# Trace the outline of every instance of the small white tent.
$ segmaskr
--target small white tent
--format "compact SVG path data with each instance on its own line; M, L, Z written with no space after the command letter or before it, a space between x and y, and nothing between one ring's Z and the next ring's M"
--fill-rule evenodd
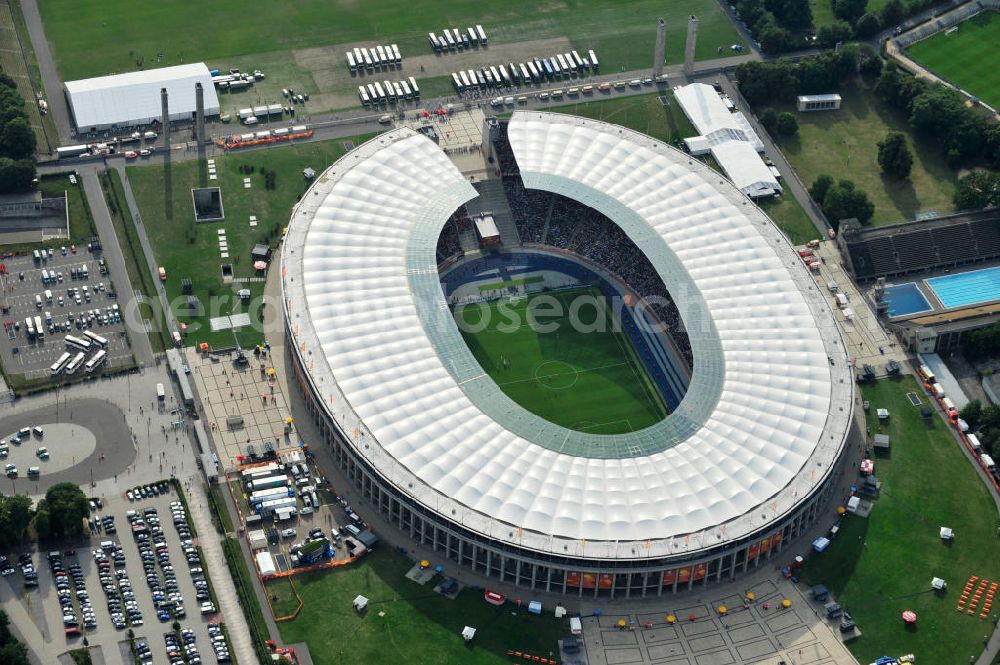
M474 637L476 633L476 629L472 627L466 626L463 628L462 635L463 639L467 642L470 642Z
M359 613L363 611L366 607L368 603L368 599L360 594L354 599L353 604L354 609Z

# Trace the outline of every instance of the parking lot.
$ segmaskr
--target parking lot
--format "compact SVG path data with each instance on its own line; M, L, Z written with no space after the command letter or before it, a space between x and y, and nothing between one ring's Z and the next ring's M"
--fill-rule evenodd
M0 604L13 617L25 639L34 646L45 662L57 662L53 656L81 646L83 634L102 651L100 662L125 665L133 663L126 631L133 630L140 662L167 665L208 663L227 662L229 649L217 626L223 618L210 607L202 608L202 602L211 602L195 541L175 491L166 483L158 485L158 495L131 501L118 495L93 514L90 540L62 552L9 553L0 587ZM174 634L171 625L175 619L181 624L181 634ZM19 556L32 567L25 569Z
M32 254L4 259L5 274L0 274L5 341L0 344L0 358L8 373L24 375L27 380L50 377L50 368L68 348L65 343L67 333L80 338L87 329L106 339L107 367L131 363L132 355L125 333L123 315L110 274L102 274L100 251L90 252L87 247L66 246L65 254L58 248L45 253L45 258L36 261ZM42 324L42 336L30 335L26 322L27 317ZM96 352L96 348L87 352L88 360ZM82 367L77 371L82 374L86 370ZM79 350L71 350L74 357Z
M229 477L231 491L235 496L251 549L255 554L266 551L270 553L276 572L285 572L299 566L349 559L361 544L352 535L352 527L363 530L368 528L349 506L324 489L327 485L312 463L301 456L298 451L291 451L291 457L281 450L284 468L275 469L277 461L267 462L262 466L249 466ZM327 540L332 556L313 561L300 558L303 547L308 541ZM287 499L287 509L272 510L258 507L265 504L257 497L257 492L275 492L286 497L289 490L295 494ZM250 482L285 476L287 484L278 484L275 488L255 491Z

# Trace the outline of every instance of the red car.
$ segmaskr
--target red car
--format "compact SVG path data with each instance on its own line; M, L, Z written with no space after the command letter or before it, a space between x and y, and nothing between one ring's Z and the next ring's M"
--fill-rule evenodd
M139 155L138 151L131 150L133 151L127 151L125 154L125 158L129 160L137 158Z

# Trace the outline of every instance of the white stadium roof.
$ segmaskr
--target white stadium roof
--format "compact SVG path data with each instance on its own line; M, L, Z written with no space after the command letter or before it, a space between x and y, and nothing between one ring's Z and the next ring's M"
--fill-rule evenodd
M209 70L204 63L189 64L67 82L65 88L70 107L77 127L82 131L120 126L124 127L147 124L161 119L161 88L167 88L171 120L189 119L196 109L195 94L195 83L201 81L204 91L205 116L219 115L220 109L219 100Z
M784 517L823 483L842 449L851 418L853 382L844 347L829 308L811 276L774 225L728 182L689 156L644 135L609 124L563 115L516 111L509 125L509 138L526 187L553 191L579 200L611 217L641 247L676 297L694 349L695 367L691 386L677 410L653 427L620 436L587 435L548 423L508 400L476 363L454 323L439 284L435 255L438 233L455 209L478 195L436 144L407 128L390 131L357 148L328 169L296 207L282 251L283 291L287 322L317 399L375 469L402 491L445 518L493 539L541 552L602 559L638 559L690 553L759 532Z

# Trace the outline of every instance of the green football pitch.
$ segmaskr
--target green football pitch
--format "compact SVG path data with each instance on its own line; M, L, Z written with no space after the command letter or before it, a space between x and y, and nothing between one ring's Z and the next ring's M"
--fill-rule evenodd
M1000 43L1000 14L994 11L986 11L958 25L958 30L951 34L942 31L909 47L907 51L912 58L943 78L981 99L994 108L1000 107L1000 70L997 66L997 48Z
M506 395L531 412L551 422L574 430L600 434L619 434L643 429L663 419L668 413L662 397L642 365L627 335L622 332L606 300L597 288L587 287L551 293L538 294L517 302L505 300L457 309L454 314L467 344L478 362Z

